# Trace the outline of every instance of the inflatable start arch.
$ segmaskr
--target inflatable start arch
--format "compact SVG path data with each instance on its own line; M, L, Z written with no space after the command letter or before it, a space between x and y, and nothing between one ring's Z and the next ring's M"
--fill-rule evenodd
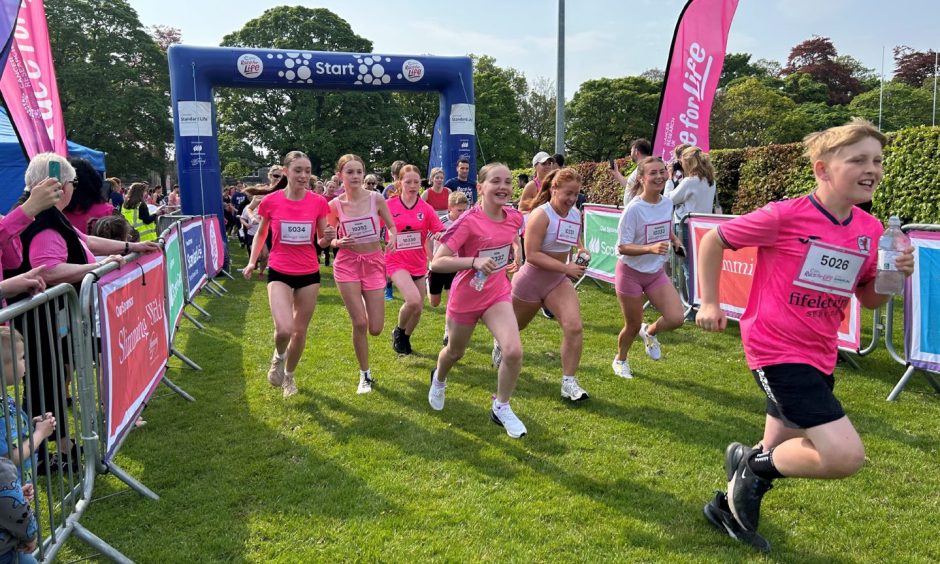
M472 182L475 174L475 114L472 78L472 63L469 57L437 57L235 48L197 47L175 44L168 51L177 163L183 214L217 214L222 222L221 178L213 90L215 86L274 89L283 88L361 91L437 91L440 95L440 109L431 143L429 167L443 166L447 179L456 175L456 161L461 158L469 158Z

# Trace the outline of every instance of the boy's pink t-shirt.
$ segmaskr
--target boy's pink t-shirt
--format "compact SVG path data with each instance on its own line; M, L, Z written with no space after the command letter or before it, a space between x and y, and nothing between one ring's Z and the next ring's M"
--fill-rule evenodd
M394 221L397 234L395 250L386 256L386 267L389 274L400 269L405 269L413 276L424 276L427 271L427 258L426 241L430 235L441 231L445 229L432 206L419 197L411 208L406 207L399 197L388 199L387 204Z
M719 237L731 248L758 247L757 263L752 289L740 325L746 358L751 369L785 363L808 364L827 374L833 373L837 356L838 329L844 317L844 311L857 286L871 282L876 276L877 242L884 230L879 220L855 207L848 218L840 222L811 194L797 199L771 203L760 209L718 226Z
M461 313L478 312L487 308L492 304L507 298L511 293L511 286L506 270L514 241L523 223L523 215L516 210L508 207L502 208L506 215L503 221L494 221L488 217L482 206L475 206L460 216L441 238L441 244L445 245L458 257L490 257L497 263L499 270L489 275L481 292L474 289L469 285L475 274L475 268L458 271L452 284L447 308L448 312Z
M33 268L44 266L49 269L67 262L68 254L66 241L55 229L45 229L37 234L32 240L29 250L29 261ZM78 235L82 247L85 253L88 264L94 264L95 258L87 245L87 235L73 227Z
M329 210L326 200L322 196L306 190L303 200L292 201L286 197L286 190L280 190L265 197L258 207L258 215L269 220L269 225L272 235L272 246L268 263L271 268L284 274L299 275L311 274L319 271L319 264L315 244L319 219L327 217Z
M71 224L79 231L88 235L88 225L91 220L109 216L113 214L114 206L109 202L101 202L93 205L85 211L81 212L74 211L68 212L63 212Z

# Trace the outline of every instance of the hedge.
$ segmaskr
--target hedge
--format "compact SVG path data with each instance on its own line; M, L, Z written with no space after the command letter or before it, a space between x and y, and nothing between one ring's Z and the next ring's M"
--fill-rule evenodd
M717 150L710 152L715 170L719 201L726 212L741 214L755 210L769 202L807 194L815 187L815 181L801 143L752 148ZM940 223L940 127L919 126L888 134L889 144L885 150L884 178L874 196L872 212L885 222L890 215L899 215L904 222ZM615 205L621 205L623 190L607 171L608 163L581 162L573 165L582 176L584 188L590 202ZM634 167L630 159L618 159L617 164L625 176ZM522 173L533 175L531 168L513 170L513 178Z

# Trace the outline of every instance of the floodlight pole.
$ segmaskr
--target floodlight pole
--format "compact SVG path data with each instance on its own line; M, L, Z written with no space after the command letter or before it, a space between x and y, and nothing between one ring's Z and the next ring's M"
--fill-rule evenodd
M938 55L940 55L940 52L935 51L935 63L934 82L933 101L932 122L932 126L936 126L936 111L937 103L938 63Z
M884 76L885 54L885 48L883 45L882 54L881 83L880 86L879 103L878 126L879 132L882 128L882 115L883 107L884 85Z
M564 87L564 49L565 27L565 0L558 0L558 27L557 50L556 91L556 114L555 137L555 153L560 154L564 154L565 142L564 138L565 130L565 110L564 106L565 102Z

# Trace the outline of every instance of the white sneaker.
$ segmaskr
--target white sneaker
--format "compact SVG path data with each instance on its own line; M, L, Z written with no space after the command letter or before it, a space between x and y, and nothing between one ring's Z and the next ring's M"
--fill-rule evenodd
M372 392L372 387L374 380L369 376L364 375L360 374L360 379L357 390L357 394L366 394Z
M525 435L527 431L524 425L513 412L509 404L498 407L494 398L491 409L491 418L493 422L503 427L511 438L519 438Z
M656 337L647 333L648 325L644 323L641 326L639 334L644 343L647 355L654 361L661 359L661 350L660 345Z
M563 378L561 388L561 396L572 401L578 401L590 398L589 397L588 393L580 387L576 378L572 378L569 382Z
M446 387L446 382L442 385L435 385L435 375L436 369L431 370L431 382L428 394L428 400L431 407L436 411L440 411L444 408Z
M285 367L286 355L282 359L275 354L272 358L267 377L270 384L275 387L279 388L283 387L285 375Z
M621 377L627 379L633 378L633 376L627 359L620 360L615 357L612 363L612 368L615 375Z
M289 375L285 373L282 389L283 397L288 398L298 393L298 389L295 382L293 375Z
M502 353L498 343L494 340L493 350L491 355L494 368L498 370L500 366L502 358Z

